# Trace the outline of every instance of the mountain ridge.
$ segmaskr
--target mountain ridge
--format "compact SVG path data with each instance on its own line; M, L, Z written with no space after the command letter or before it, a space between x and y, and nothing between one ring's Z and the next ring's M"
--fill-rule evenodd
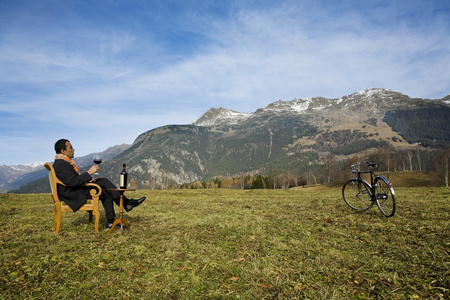
M390 124L397 117L394 112L428 106L434 111L444 110L448 115L449 105L443 101L426 99L414 98L392 90L370 88L339 98L329 99L322 97L314 97L273 102L251 113L242 113L220 107L211 109L189 125L169 125L145 132L138 137L126 156L115 158L130 162L130 172L135 175L142 186L146 186L157 177L162 181L163 176L177 184L223 175L235 175L241 172L247 173L267 170L273 165L304 170L308 165L318 169L322 160L329 154L334 154L341 158L365 149L390 145L405 149L415 147L408 142L409 137L393 130ZM386 114L389 110L394 118L386 119ZM444 116L439 122L449 126ZM112 168L105 173L114 177ZM447 135L442 138L448 144L450 139Z
M273 102L251 113L242 113L221 107L210 109L190 124L180 125L167 125L146 131L138 136L130 147L115 157L101 165L101 175L117 181L123 162L127 164L130 177L134 178L140 188L156 188L213 178L217 176L235 176L239 174L254 174L260 172L267 172L274 166L281 171L292 170L299 174L310 172L319 177L324 159L331 155L341 162L350 155L371 149L389 146L398 149L416 149L418 144L424 149L436 149L450 146L450 125L448 116L450 115L450 95L440 99L429 99L413 98L393 90L373 88L369 88L338 98L329 99L322 97L313 97Z
M239 122L247 120L261 114L273 112L276 113L284 112L301 114L335 107L344 109L353 108L362 108L362 106L382 104L382 107L386 110L387 107L392 108L392 104L396 107L400 107L411 104L411 102L424 101L441 101L445 104L450 106L450 100L444 101L449 95L441 99L430 99L412 98L394 90L377 88L369 88L338 98L326 98L318 96L295 99L286 101L280 100L270 103L264 107L258 109L252 113L243 113L220 107L216 108L212 108L192 123L192 125L201 126L230 125L234 125ZM410 103L403 103L397 100L406 100ZM393 99L396 102L386 102ZM380 103L372 103L376 101Z

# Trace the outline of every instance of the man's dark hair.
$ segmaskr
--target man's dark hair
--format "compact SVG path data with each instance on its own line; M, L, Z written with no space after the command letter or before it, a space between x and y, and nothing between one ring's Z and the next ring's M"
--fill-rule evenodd
M58 140L55 144L55 148L56 154L62 153L61 152L61 150L66 150L66 142L69 142L69 140L65 139L62 139Z

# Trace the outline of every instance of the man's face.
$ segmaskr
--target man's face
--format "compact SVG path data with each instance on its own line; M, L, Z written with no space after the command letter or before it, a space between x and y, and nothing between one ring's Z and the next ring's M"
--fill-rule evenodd
M74 157L74 153L75 149L74 149L69 141L67 141L66 144L66 149L61 150L61 153L65 155L71 159Z

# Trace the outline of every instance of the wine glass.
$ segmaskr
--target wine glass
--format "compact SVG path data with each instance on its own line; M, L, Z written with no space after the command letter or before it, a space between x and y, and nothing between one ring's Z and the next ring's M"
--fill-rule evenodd
M102 159L103 160L101 155L94 155L93 160L94 163L98 165L102 163ZM99 175L99 173L95 173L92 175L97 176Z

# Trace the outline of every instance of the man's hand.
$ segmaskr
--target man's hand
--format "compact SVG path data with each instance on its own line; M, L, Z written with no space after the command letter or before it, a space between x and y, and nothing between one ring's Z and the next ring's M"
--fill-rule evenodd
M99 166L97 165L93 165L88 171L89 174L91 175L95 173L99 170Z

